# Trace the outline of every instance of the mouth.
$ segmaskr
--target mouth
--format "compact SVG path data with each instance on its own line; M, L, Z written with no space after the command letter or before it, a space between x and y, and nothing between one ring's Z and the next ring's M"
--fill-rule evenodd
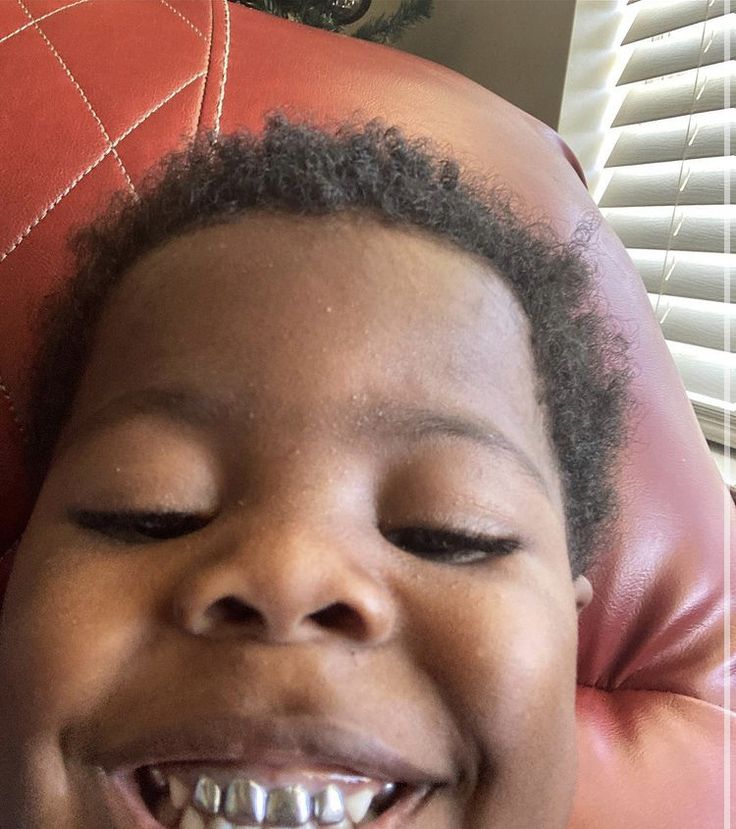
M142 767L133 771L114 773L108 780L119 798L112 811L120 816L121 810L127 810L124 826L139 829L242 829L300 827L304 829L398 829L404 827L437 787L431 784L417 785L399 781L385 782L334 772L292 768L284 769L251 768L247 770L210 764L190 763L176 763Z
M451 782L447 777L419 767L376 738L316 718L294 717L273 720L221 718L158 732L117 747L96 758L106 802L117 829L242 829L300 827L304 829L401 829L408 826L438 788Z

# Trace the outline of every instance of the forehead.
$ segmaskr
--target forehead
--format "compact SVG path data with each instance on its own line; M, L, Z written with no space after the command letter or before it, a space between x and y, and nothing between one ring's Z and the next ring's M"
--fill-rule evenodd
M92 358L75 408L100 408L115 398L151 388L193 388L221 401L246 402L249 417L266 418L276 429L321 432L326 438L344 414L363 412L371 402L464 414L486 423L535 462L548 489L559 498L556 468L537 397L528 321L508 286L487 262L421 230L391 226L363 214L318 217L257 213L234 222L195 231L171 242L142 259L124 279L103 313Z

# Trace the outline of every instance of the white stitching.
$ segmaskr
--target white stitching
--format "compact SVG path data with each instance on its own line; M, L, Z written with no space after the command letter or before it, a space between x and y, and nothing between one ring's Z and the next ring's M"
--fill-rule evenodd
M27 435L25 427L19 416L8 388L0 376L0 392L7 402L13 420L21 435L23 442L27 443Z
M231 31L230 33L230 14L228 0L223 0L225 8L226 30L226 35L223 62L223 71L220 92L219 91L215 122L215 132L220 133L220 124L223 107L228 70Z
M173 91L141 117L115 140L97 159L84 170L51 202L43 210L16 238L8 249L0 255L0 264L4 261L22 242L31 232L59 203L76 185L104 160L120 142L165 104L197 79L202 77L206 73L202 70Z
M72 82L81 96L90 113L97 123L114 156L122 174L130 190L135 194L135 189L132 181L123 163L118 154L112 145L111 140L104 126L80 85L76 80L60 55L36 21L34 21L33 25L44 40L50 50L62 67L68 77ZM31 20L32 16L22 0L16 0Z
M45 14L40 17L33 19L29 22L23 25L14 31L0 38L0 45L15 36L37 23L58 13L74 7L80 4L90 2L90 0L74 0L76 1Z
M195 25L185 16L178 10L174 7L166 0L162 0L160 2L168 8L185 22L201 39L205 39L203 34L199 28Z
M208 46L206 60L204 66L204 70L205 76L209 74L211 63L213 37L214 17L214 4L215 0L210 0L209 6L210 10L209 29ZM207 80L206 76L202 86L202 92L198 109L198 113L194 132L198 133L201 126L205 97L207 86Z
M50 203L43 210L33 221L14 241L11 245L0 257L1 264L21 243L30 233L58 204L74 187L106 158L113 149L110 145L95 161L84 170Z

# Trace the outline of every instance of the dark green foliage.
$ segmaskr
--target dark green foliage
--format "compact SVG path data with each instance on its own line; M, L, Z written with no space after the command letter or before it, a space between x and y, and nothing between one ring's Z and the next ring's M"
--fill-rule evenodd
M345 33L344 13L340 6L339 0L232 0L243 5L311 26L338 33ZM401 0L400 5L396 12L388 16L382 14L360 26L351 36L388 45L396 42L407 28L429 18L432 13L434 0Z
M354 36L363 39L386 44L394 43L400 37L404 30L424 20L429 19L433 11L433 0L402 0L399 9L389 17L381 15L374 19L367 22L356 31Z

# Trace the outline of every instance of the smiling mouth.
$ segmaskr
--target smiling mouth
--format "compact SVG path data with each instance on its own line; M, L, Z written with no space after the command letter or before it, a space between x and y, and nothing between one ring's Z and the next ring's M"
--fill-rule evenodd
M124 742L115 741L95 753L94 758L107 807L117 829L285 829L296 826L305 829L408 829L436 790L455 784L451 769L432 767L442 761L441 751L425 753L420 761L374 734L331 718L312 715L264 716L220 713L144 729Z
M180 763L158 766L146 766L131 772L113 775L112 781L123 796L135 819L135 825L145 829L283 829L290 826L305 829L400 829L437 787L433 784L417 785L397 781L389 783L351 775L320 772L258 769L246 775L230 768Z

